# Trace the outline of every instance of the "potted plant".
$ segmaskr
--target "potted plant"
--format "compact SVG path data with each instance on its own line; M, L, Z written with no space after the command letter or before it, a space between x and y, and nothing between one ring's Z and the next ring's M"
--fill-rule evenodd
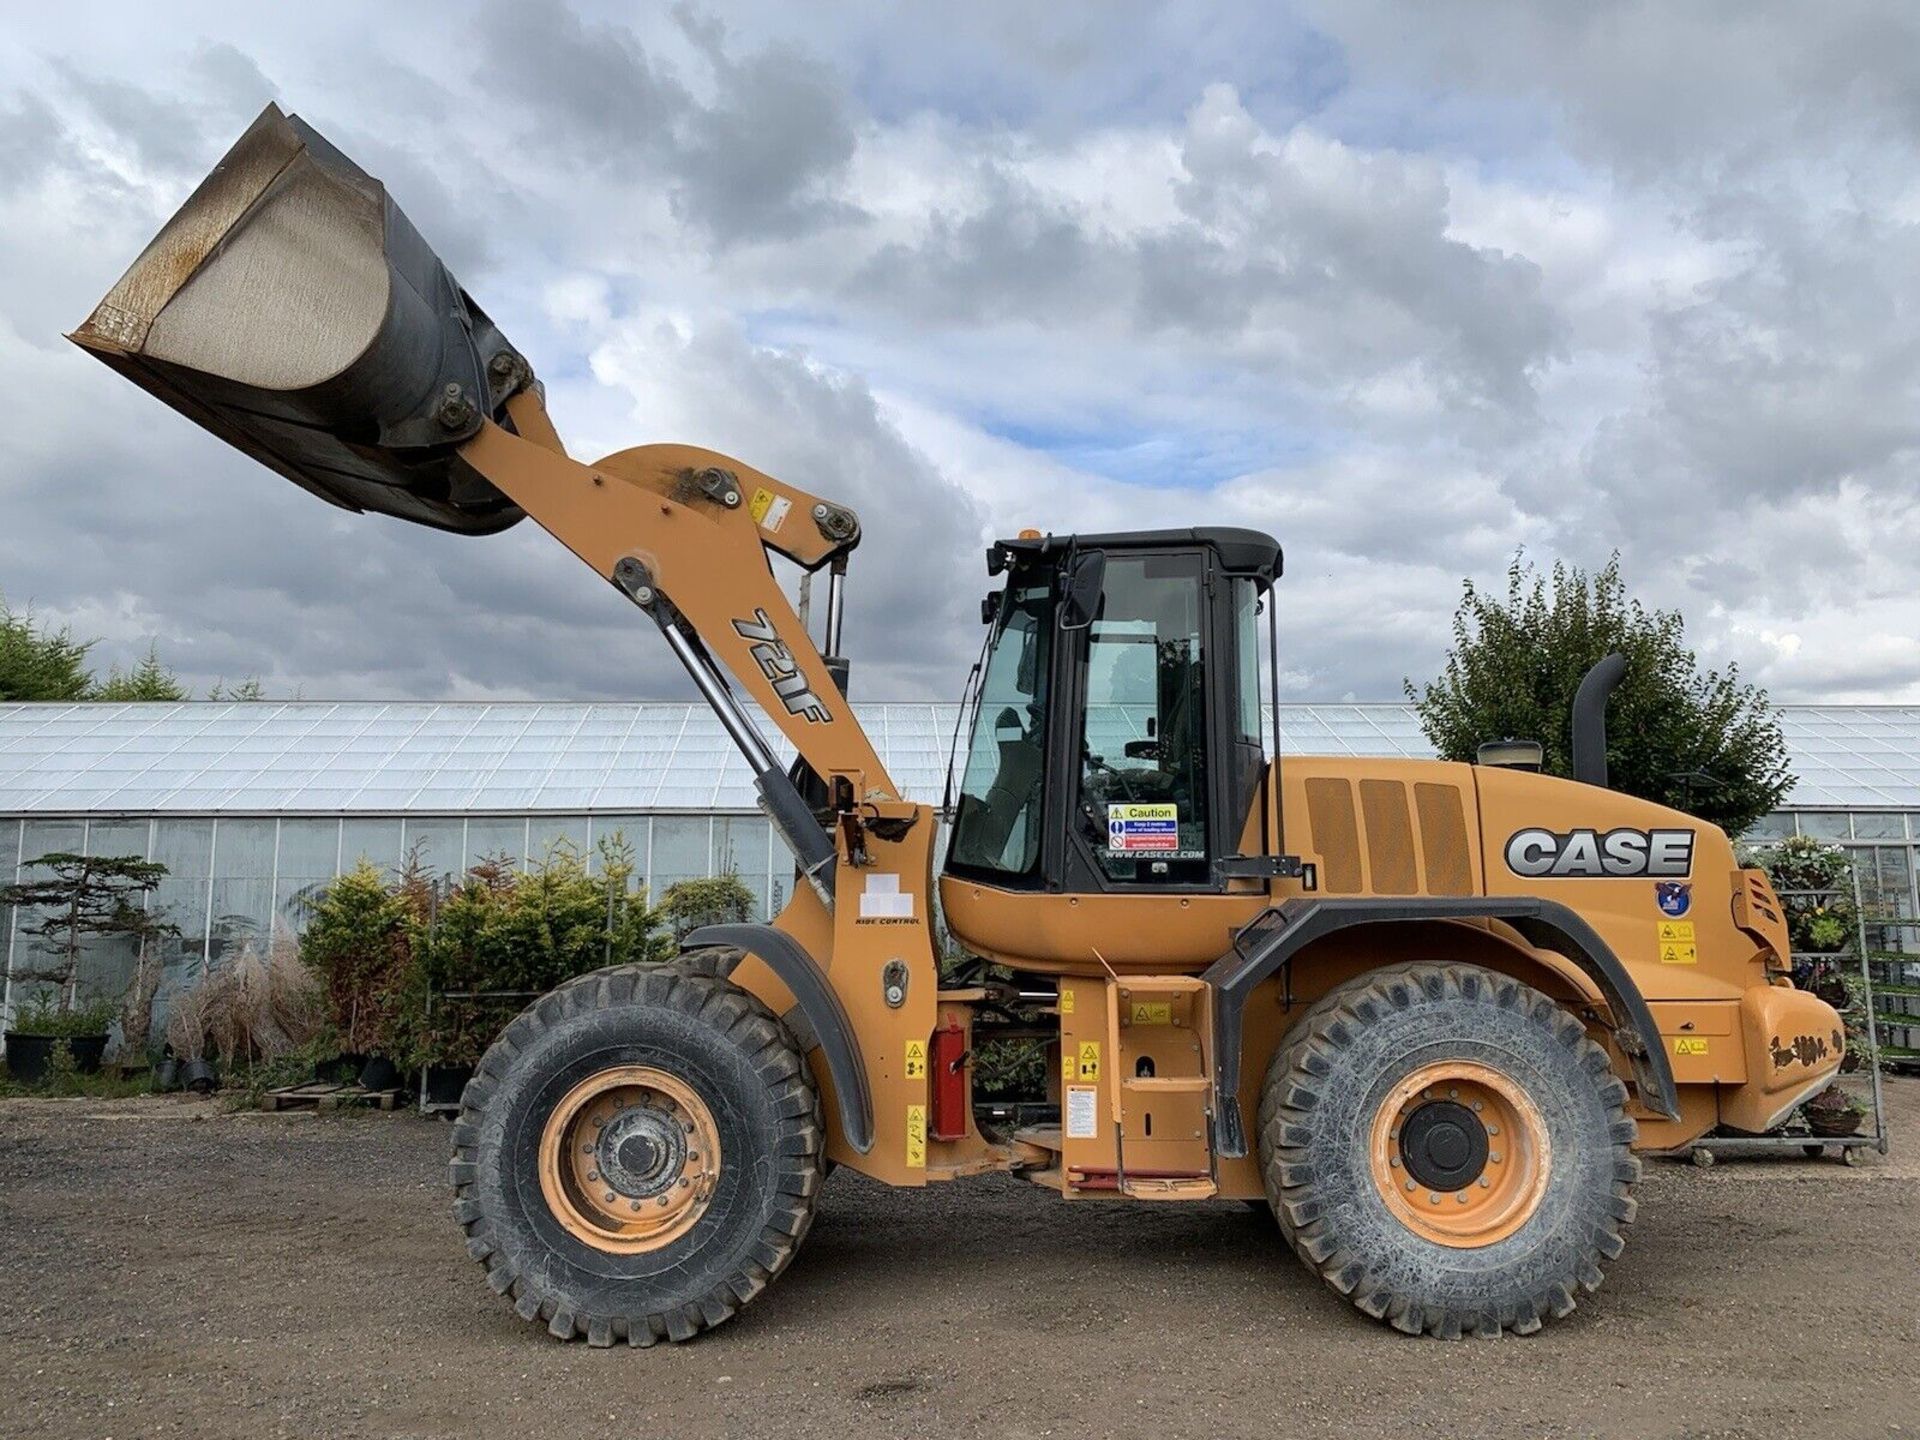
M101 1001L91 1005L61 1007L50 994L43 993L23 1010L6 1034L6 1057L11 1078L26 1084L42 1084L56 1067L56 1052L64 1051L75 1071L91 1074L99 1071L113 1013L111 1005Z
M364 862L332 883L313 902L308 927L299 941L299 960L317 976L325 997L326 1013L337 1035L342 1052L335 1063L315 1065L316 1078L382 1080L393 1066L379 1054L391 1046L393 1000L424 924L429 884L421 867L411 857L398 886L389 886L378 869ZM377 1088L391 1088L397 1076Z
M207 981L204 975L193 984L175 993L170 1007L166 1032L168 1044L177 1063L179 1083L185 1088L201 1094L210 1093L218 1084L218 1072L206 1058L212 1015Z
M28 963L14 966L13 980L49 984L53 989L36 1000L35 1008L7 1038L11 1069L35 1065L42 1048L34 1040L66 1041L76 1064L89 1073L98 1069L113 1017L113 1005L80 1005L80 970L90 936L131 935L144 939L156 932L157 922L145 909L145 899L168 872L164 865L135 857L88 856L54 851L27 862L25 868L47 873L0 888L0 907L15 907L22 912L18 931L41 942L28 951ZM28 1042L18 1053L13 1046L16 1034Z
M1803 1112L1812 1133L1823 1138L1836 1138L1857 1133L1866 1112L1864 1106L1854 1097L1836 1085L1830 1085L1804 1103Z

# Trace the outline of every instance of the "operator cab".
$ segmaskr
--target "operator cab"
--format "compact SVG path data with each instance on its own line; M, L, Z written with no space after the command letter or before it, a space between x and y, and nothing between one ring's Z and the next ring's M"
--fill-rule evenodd
M1008 577L982 610L992 628L980 673L946 864L947 873L1004 888L1075 892L1224 889L1221 860L1261 847L1262 828L1247 832L1265 781L1258 616L1281 570L1281 547L1267 535L1244 529L1206 528L1001 540L988 551L988 573Z

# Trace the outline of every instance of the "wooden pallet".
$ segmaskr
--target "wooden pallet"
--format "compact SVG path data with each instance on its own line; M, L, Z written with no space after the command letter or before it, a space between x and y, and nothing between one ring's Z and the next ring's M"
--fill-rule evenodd
M260 1109L271 1112L298 1109L311 1109L322 1113L352 1106L372 1107L382 1111L393 1111L398 1107L403 1093L398 1089L370 1090L356 1084L312 1082L268 1091L262 1096Z

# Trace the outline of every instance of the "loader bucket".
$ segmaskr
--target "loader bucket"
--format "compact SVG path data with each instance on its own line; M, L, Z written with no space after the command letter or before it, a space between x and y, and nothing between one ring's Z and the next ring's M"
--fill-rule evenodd
M464 533L492 533L523 515L504 495L457 461L454 451L533 378L528 365L473 302L375 179L365 173L305 123L269 105L70 338L213 433L331 503Z

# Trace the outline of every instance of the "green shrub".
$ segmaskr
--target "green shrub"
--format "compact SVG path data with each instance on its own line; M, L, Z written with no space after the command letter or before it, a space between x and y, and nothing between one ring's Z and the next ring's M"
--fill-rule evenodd
M101 1035L108 1031L115 1017L116 1006L109 1000L62 1010L53 992L43 992L19 1012L10 1028L13 1033L36 1036L70 1038ZM67 1053L64 1046L56 1053Z
M691 931L708 925L745 922L751 919L757 904L755 894L740 879L736 872L709 878L684 880L670 885L663 894L660 910L676 941Z
M301 960L321 977L326 990L330 1018L343 1048L354 1053L385 1051L390 1045L395 1002L423 930L425 880L417 866L410 865L397 884L390 884L376 867L364 860L328 885L315 902L299 951Z
M607 966L664 958L669 949L643 891L630 888L635 864L626 846L603 841L598 874L591 873L575 848L562 844L524 875L498 860L472 867L458 888L440 903L401 980L396 1024L403 1037L393 1052L409 1066L474 1064L504 1024L534 997L577 975ZM475 992L516 992L497 999Z

